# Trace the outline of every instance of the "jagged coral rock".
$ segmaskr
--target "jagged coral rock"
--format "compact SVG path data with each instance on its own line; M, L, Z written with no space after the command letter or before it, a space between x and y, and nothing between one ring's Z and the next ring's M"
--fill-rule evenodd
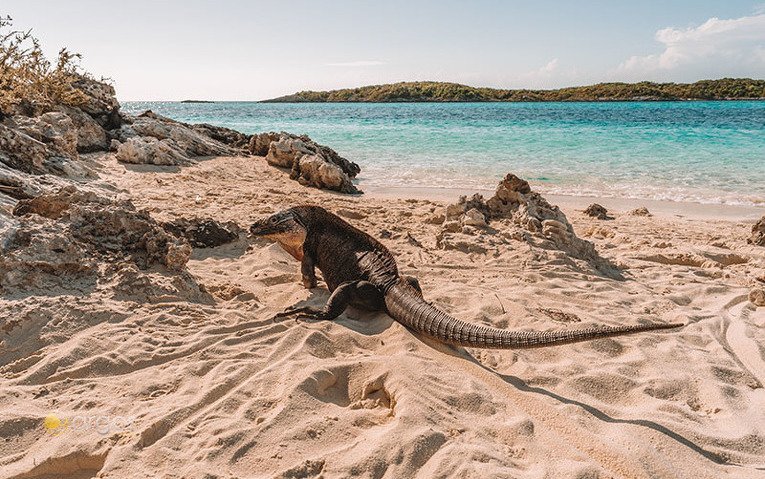
M73 83L73 86L85 94L85 101L78 105L79 109L91 116L99 125L106 129L111 129L118 128L121 122L119 111L120 105L116 98L116 94L113 86L86 76L80 76L80 78Z
M115 132L118 140L123 143L117 148L117 157L119 161L131 163L148 163L160 165L180 165L190 163L194 157L203 156L234 156L238 151L208 136L203 132L195 130L193 126L178 122L149 111L138 116L133 118L126 118L130 123L123 124L120 129Z
M328 161L323 156L310 154L301 156L293 165L290 177L297 180L301 184L323 189L328 189L345 193L360 193L353 184L346 173L344 173L340 167L333 163Z
M271 132L253 136L250 145L251 153L258 155L265 151L265 158L269 165L291 169L290 177L303 185L349 193L360 193L351 180L360 172L360 168L357 164L342 157L331 148L318 144L306 136L297 136L282 132L277 137L275 133Z
M79 153L87 153L107 150L109 146L109 141L105 130L90 115L77 108L63 106L58 109L70 118L76 128L77 143L76 148Z
M256 134L252 135L249 145L249 150L251 154L259 156L267 156L271 143L279 140L281 134L274 132L266 132L264 133Z
M759 221L752 226L752 232L750 236L747 241L750 244L761 246L765 246L765 215Z
M49 155L46 145L23 132L0 123L0 162L8 167L26 173L37 174L46 173L45 163Z
M25 216L31 214L36 214L51 219L58 219L66 212L73 203L80 202L97 202L101 200L94 192L82 192L72 185L69 185L52 194L41 195L30 199L19 200L13 211L13 216Z
M230 222L224 224L212 219L190 219L180 218L173 221L164 223L162 226L168 231L178 237L185 237L193 247L204 248L215 247L232 242L238 239L241 229L236 223Z
M292 169L294 163L300 159L304 155L310 155L312 152L302 140L293 137L283 136L277 141L271 142L266 156L266 160L270 165Z
M527 182L509 173L499 184L494 196L485 201L482 196L477 194L470 197L462 196L457 203L446 207L445 216L447 220L442 227L442 232L437 239L440 245L456 242L451 235L458 234L460 224L465 224L467 213L471 212L469 222L480 214L490 222L494 221L503 224L507 221L533 234L511 233L510 238L519 238L530 242L535 237L539 239L535 242L544 247L561 250L572 257L590 262L605 267L609 266L597 253L593 244L578 237L563 212L556 206L552 205L538 193L532 190Z
M193 130L223 144L233 148L246 149L250 143L250 136L235 130L223 127L211 125L206 123L198 124L189 125Z
M638 216L651 217L652 215L649 210L645 207L639 207L635 209L634 209L629 212L629 215L634 216Z
M139 164L149 164L169 166L176 165L189 165L194 161L181 151L169 140L161 140L151 137L132 137L121 143L117 146L116 155L117 160L124 163Z
M74 160L78 159L77 146L77 130L72 120L65 113L59 112L49 112L36 117L16 116L12 118L12 122L17 129L37 140L45 144L55 155Z
M468 226L483 227L487 226L486 219L482 212L475 208L471 208L463 214L461 218L461 222L463 226Z
M609 216L606 208L599 204L593 203L584 210L584 214L588 216L603 220L614 219Z
M82 191L70 186L61 190L19 202L14 212L17 216L0 229L0 288L23 288L49 286L65 287L71 281L92 284L100 274L96 266L106 261L130 261L143 269L159 263L176 272L183 269L191 254L191 248L185 239L180 239L166 232L148 213L139 211L128 201L116 201L91 191Z

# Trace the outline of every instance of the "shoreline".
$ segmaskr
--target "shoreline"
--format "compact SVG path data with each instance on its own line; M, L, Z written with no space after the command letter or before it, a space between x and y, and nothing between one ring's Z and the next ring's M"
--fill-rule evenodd
M755 221L765 215L765 207L715 204L661 200L584 196L542 194L552 204L557 205L566 213L584 209L592 203L598 203L605 207L609 212L622 214L639 207L645 207L656 217L679 217L700 220ZM365 195L372 198L391 199L425 199L437 201L454 202L462 195L482 194L486 199L495 194L493 190L453 188L423 187L371 187L363 187Z

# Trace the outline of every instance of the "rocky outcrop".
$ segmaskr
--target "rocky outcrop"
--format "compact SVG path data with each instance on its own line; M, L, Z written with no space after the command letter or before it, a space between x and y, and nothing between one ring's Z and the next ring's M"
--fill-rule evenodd
M192 159L177 148L175 143L167 139L161 140L151 137L136 137L129 138L124 142L116 145L116 158L119 162L134 164L149 164L165 166L184 165L188 165L193 163Z
M270 165L290 169L290 177L304 185L324 189L328 189L345 193L361 193L351 181L360 171L360 167L355 163L343 158L334 150L326 146L318 144L305 135L301 136L292 135L284 132L280 133L269 132L253 136L249 143L250 152L255 155L265 156L266 160Z
M747 241L750 244L761 246L765 246L765 216L763 216L756 224L752 226L751 235Z
M193 247L200 248L208 248L215 247L230 243L237 240L242 230L235 222L229 222L224 224L212 219L187 219L182 218L169 222L161 224L165 230L178 237L186 238Z
M84 284L93 284L106 272L98 265L128 262L143 270L157 264L173 271L183 271L191 253L191 247L186 240L167 233L148 213L139 211L128 201L116 201L98 194L94 191L85 191L69 186L58 191L18 202L12 215L0 230L0 290L22 290L45 287L73 287Z
M280 134L275 132L264 132L266 133L255 134L250 138L249 149L250 153L257 156L267 156L271 142L278 141L280 137Z
M552 205L538 193L533 191L526 181L510 173L499 183L495 194L487 201L479 193L470 197L462 196L456 204L448 205L445 209L442 231L437 238L437 245L445 249L459 249L465 251L485 249L506 239L523 241L542 248L559 250L576 259L587 261L603 272L613 273L612 266L600 257L591 242L579 238L563 212L556 206Z
M68 116L72 121L76 129L76 135L77 139L76 148L79 153L89 153L99 151L106 151L109 147L109 139L107 133L99 123L89 115L78 108L68 107L59 107L59 111Z
M125 117L125 122L113 135L122 143L117 146L117 157L119 161L130 163L148 163L160 165L183 165L192 163L194 158L208 156L233 156L239 153L237 150L222 143L197 130L193 126L164 117L149 111L135 117Z
M232 148L244 150L248 149L250 142L250 135L247 135L235 130L203 123L191 125L192 129L201 134Z
M601 220L610 220L614 217L609 216L606 208L599 204L593 203L584 210L584 214L591 217Z
M85 102L79 105L79 109L93 118L100 126L106 130L112 130L120 127L121 123L121 118L119 113L120 105L116 98L116 94L113 86L107 83L95 80L86 76L81 76L80 79L74 82L73 86L85 94Z

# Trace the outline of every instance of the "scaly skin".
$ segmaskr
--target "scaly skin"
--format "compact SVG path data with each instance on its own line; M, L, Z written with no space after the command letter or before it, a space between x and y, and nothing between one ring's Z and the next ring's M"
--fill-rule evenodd
M384 310L394 319L408 328L445 343L469 347L507 349L543 347L648 331L675 328L684 325L679 323L638 325L613 327L605 326L581 329L538 332L534 331L510 331L464 322L449 315L424 300L418 282L413 278L400 276L393 256L383 244L335 215L317 206L297 206L255 223L251 228L251 234L275 240L300 262L304 285L308 288L316 286L315 267L320 270L332 294L323 309L319 311L303 308L289 310L276 316L296 315L303 318L331 320L339 316L349 304L372 310Z

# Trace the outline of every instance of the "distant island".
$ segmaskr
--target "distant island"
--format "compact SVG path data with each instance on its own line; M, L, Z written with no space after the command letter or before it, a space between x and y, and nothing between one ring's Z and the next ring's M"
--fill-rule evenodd
M214 103L214 101L204 100L182 100L184 101L180 101L180 103Z
M765 100L765 80L723 78L716 80L704 80L689 84L641 82L637 83L600 83L595 85L573 87L551 90L507 89L484 88L444 82L406 82L327 91L305 91L264 101L277 103L302 102L472 102L569 101L670 101L693 100Z

